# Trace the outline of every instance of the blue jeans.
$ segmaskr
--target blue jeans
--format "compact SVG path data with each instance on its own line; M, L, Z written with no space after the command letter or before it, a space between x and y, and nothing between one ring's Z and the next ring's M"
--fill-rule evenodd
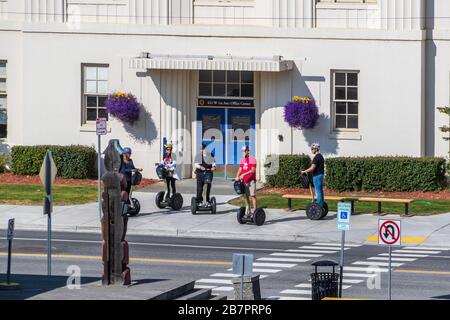
M313 176L313 182L315 190L316 198L316 203L317 203L322 206L324 205L324 198L323 187L324 175Z

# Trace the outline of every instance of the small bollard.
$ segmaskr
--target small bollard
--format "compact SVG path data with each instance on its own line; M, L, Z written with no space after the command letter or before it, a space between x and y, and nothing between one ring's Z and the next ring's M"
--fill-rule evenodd
M255 275L251 276L244 276L242 281L240 277L233 278L232 281L234 289L234 300L261 300L261 293L260 288L259 275ZM243 285L243 296L241 299L241 280Z

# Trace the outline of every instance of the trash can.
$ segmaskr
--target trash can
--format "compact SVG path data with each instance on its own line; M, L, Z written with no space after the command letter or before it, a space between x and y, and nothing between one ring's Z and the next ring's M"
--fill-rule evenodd
M333 298L332 297L338 298L338 292L339 274L335 272L335 268L339 264L333 261L323 260L325 261L318 261L312 264L315 268L315 272L311 274L312 300L321 300L327 297ZM318 272L318 267L332 267L334 271L330 272Z

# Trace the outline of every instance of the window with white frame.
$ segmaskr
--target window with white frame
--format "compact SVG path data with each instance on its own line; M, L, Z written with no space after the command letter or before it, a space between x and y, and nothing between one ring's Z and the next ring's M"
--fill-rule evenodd
M108 93L108 72L109 66L101 64L83 64L82 67L83 90L82 94L83 106L83 123L90 123L95 122L97 118L108 118L105 103Z
M217 71L201 70L199 73L199 97L216 97L239 98L254 98L254 76L253 72L243 71Z
M333 71L333 95L332 103L333 107L334 129L337 130L344 130L355 131L359 129L359 106L358 85L359 71Z
M7 137L7 89L6 82L7 78L6 69L7 61L3 60L0 60L0 139L6 139Z

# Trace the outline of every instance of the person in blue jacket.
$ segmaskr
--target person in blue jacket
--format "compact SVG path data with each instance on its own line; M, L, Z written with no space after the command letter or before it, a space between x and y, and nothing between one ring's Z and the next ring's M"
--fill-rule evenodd
M127 147L123 149L121 166L119 172L123 174L126 178L127 184L126 193L127 191L128 198L127 203L129 204L130 203L129 196L131 189L132 181L132 177L133 173L138 171L142 171L142 169L139 169L135 167L132 158L131 160L131 155L132 153L131 148Z

